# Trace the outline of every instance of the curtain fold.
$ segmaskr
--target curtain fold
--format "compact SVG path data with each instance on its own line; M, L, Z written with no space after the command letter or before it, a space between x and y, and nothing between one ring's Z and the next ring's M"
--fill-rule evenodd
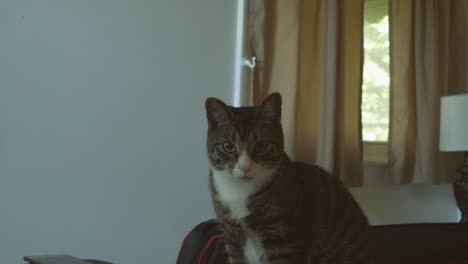
M363 173L361 129L361 114L360 110L363 54L363 0L335 0L322 1L302 0L251 0L250 4L249 25L250 47L252 55L258 57L259 65L254 72L253 102L258 104L269 92L278 91L283 95L283 124L285 133L286 151L293 159L320 165L342 179L349 186L359 186L363 184Z
M468 91L467 72L468 72L467 41L468 28L467 23L467 0L391 0L390 8L391 70L391 120L389 152L390 164L390 172L396 184L417 183L445 183L450 182L457 166L461 165L462 159L459 154L443 153L438 150L439 134L440 96Z

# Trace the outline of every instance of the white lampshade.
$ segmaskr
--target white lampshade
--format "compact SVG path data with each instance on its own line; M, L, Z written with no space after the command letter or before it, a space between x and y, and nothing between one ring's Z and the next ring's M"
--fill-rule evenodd
M455 95L445 96L441 97L441 105L440 128L440 142L439 149L442 151L468 151L468 93Z

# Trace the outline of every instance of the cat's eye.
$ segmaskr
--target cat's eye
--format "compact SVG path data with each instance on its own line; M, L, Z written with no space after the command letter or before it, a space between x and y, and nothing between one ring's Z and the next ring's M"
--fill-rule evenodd
M223 150L228 153L232 153L236 151L236 148L234 144L230 142L227 141L223 143Z
M267 151L269 147L269 143L268 145L267 143L263 141L261 141L257 142L254 146L254 151L258 153L262 153Z

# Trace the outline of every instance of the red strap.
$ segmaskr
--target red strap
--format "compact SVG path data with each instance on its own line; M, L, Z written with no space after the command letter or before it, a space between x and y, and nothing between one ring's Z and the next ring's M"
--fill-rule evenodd
M208 250L213 243L216 239L221 239L224 237L220 234L219 234L210 238L205 247L197 262L197 264L202 264L204 258L208 251Z

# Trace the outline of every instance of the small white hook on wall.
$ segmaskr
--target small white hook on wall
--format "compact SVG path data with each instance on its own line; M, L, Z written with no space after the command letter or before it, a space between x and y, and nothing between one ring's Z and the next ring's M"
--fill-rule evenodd
M256 57L253 57L249 58L243 57L242 60L243 60L242 65L247 67L253 70L255 68L256 64Z

